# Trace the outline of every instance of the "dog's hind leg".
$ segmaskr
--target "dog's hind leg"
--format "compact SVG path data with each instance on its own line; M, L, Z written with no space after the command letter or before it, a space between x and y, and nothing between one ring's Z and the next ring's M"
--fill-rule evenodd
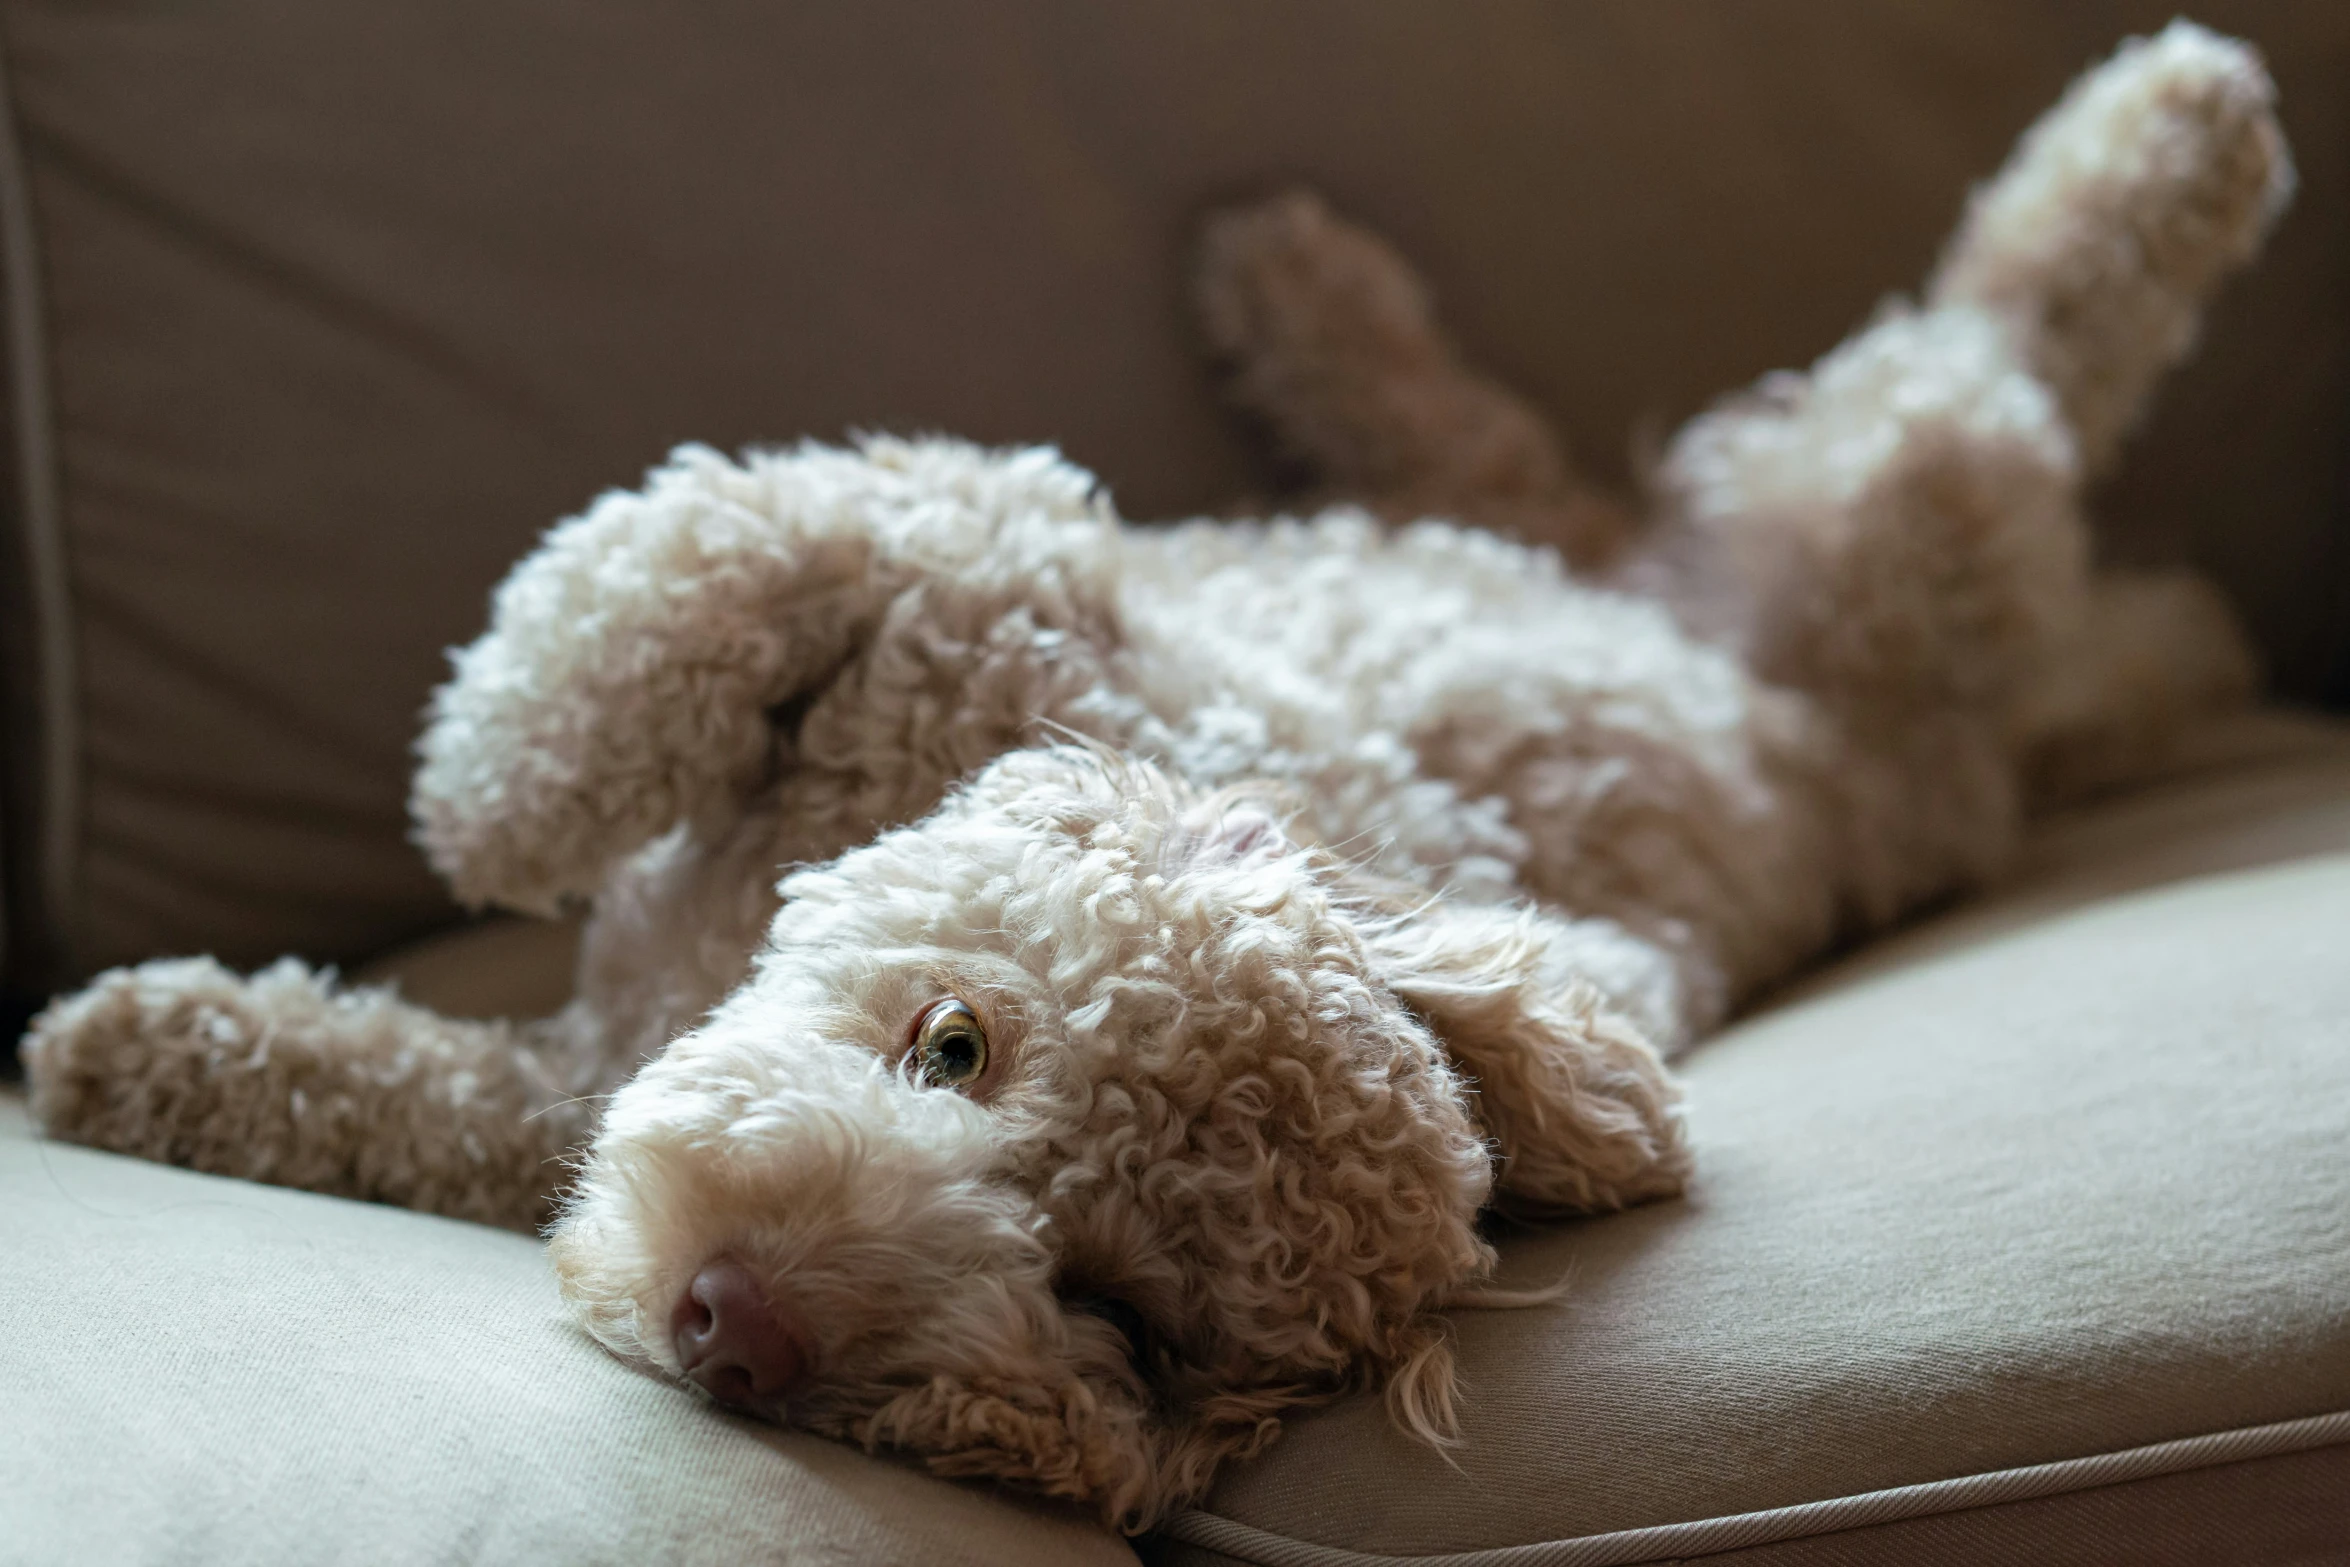
M2291 193L2294 171L2274 113L2275 91L2252 48L2180 20L2152 39L2133 40L2081 80L2029 132L2001 173L1978 191L1929 288L1929 305L1979 308L2007 325L2028 368L2054 393L2087 472L2102 471L2143 409L2158 378L2192 348L2205 300L2225 275L2251 259Z
M1669 517L1645 571L1692 625L1735 646L1762 679L1813 697L1838 733L1837 762L1808 787L1848 848L1842 878L1850 904L1867 924L1979 878L1998 864L2019 811L2014 729L2042 682L2090 641L2095 603L2080 495L2087 460L2101 461L2190 336L2204 294L2255 246L2287 180L2265 80L2249 51L2186 25L2125 49L2088 76L2025 140L2008 169L1979 195L1924 310L1891 309L1804 374L1779 374L1692 422L1673 443L1660 477Z
M1294 192L1213 216L1203 231L1194 281L1199 316L1234 403L1259 424L1314 498L1357 502L1397 522L1433 515L1464 521L1558 548L1575 565L1593 565L1612 556L1631 528L1628 511L1581 481L1544 419L1521 399L1465 363L1436 320L1425 286L1406 261L1382 239L1338 216L1310 193Z
M24 1047L34 1115L52 1137L206 1171L528 1229L543 1221L565 1172L561 1160L590 1135L599 1109L513 1024L450 1020L377 989L346 990L290 959L245 979L209 959L185 959L111 971L35 1018Z
M2206 300L2226 275L2252 258L2293 190L2293 167L2274 113L2275 91L2251 48L2180 21L2152 39L2132 41L2080 82L2031 130L2001 173L1978 192L1928 291L1935 307L1979 309L2005 326L2019 356L2055 397L2087 474L2103 470L2143 411L2161 374L2192 348ZM2076 633L2058 642L2016 706L2011 724L2033 803L2047 805L2158 770L2207 716L2250 699L2257 686L2255 656L2222 596L2190 573L2099 575Z

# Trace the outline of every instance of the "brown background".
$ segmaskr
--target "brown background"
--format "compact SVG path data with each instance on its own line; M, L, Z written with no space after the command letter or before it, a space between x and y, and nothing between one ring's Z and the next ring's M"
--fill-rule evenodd
M1769 367L1805 362L1927 267L1965 192L2077 69L2171 4L1757 3L1574 5L1475 0L1203 0L1163 6L1025 0L623 5L586 0L220 0L207 4L0 0L0 29L47 287L42 373L54 402L71 620L32 625L20 535L6 549L8 964L20 989L158 951L352 958L453 916L402 835L407 748L446 647L478 631L489 586L541 528L689 437L727 445L876 426L1061 443L1141 518L1213 506L1258 478L1200 374L1182 300L1180 256L1203 207L1299 179L1391 234L1426 269L1470 351L1545 404L1594 466L1621 472L1627 443ZM2100 504L2132 553L2200 560L2253 615L2287 692L2350 697L2350 541L2342 513L2350 6L2210 4L2202 19L2252 36L2272 57L2305 179L2300 202ZM55 804L39 787L38 629L76 654L78 830L51 878L39 873Z

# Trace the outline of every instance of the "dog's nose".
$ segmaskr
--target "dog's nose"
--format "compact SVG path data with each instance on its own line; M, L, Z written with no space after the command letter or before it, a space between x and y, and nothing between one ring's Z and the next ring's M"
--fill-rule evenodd
M792 1390L804 1380L809 1366L803 1336L745 1266L730 1259L707 1264L696 1274L672 1316L673 1343L683 1372L724 1405L753 1409Z

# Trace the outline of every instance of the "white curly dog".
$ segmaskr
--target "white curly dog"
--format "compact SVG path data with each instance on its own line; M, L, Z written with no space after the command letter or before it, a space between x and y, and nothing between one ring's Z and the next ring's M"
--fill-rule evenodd
M1302 197L1219 223L1207 251L1206 314L1246 399L1329 485L1391 515L1481 518L1570 555L1438 521L1389 528L1360 509L1261 523L1126 528L1094 480L1052 453L880 440L727 459L699 447L556 529L514 572L435 705L414 798L423 843L462 898L540 913L592 898L574 1002L536 1025L456 1021L286 962L246 980L201 959L113 972L41 1016L27 1040L35 1109L50 1134L206 1169L551 1231L563 1288L599 1340L757 1414L1074 1499L1140 1529L1274 1434L1285 1407L1376 1384L1407 1429L1442 1441L1453 1416L1445 1306L1494 1297L1480 1210L1600 1211L1679 1190L1689 1166L1664 1058L1822 950L1995 871L2036 757L2113 755L2246 679L2226 618L2188 588L2091 578L2079 495L2193 335L2204 296L2257 248L2292 179L2264 73L2248 49L2180 23L2086 76L1976 199L1919 306L1894 306L1805 374L1778 374L1684 428L1662 460L1647 524L1578 487L1539 421L1455 360L1400 260Z

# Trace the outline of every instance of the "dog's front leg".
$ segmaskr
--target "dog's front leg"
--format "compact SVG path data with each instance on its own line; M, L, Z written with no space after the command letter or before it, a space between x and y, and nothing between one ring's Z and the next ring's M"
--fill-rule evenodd
M113 970L36 1017L23 1046L35 1116L52 1137L202 1170L517 1227L541 1223L563 1171L558 1161L591 1130L595 1108L557 1085L520 1030L509 1024L451 1020L399 1000L387 989L344 990L290 959L245 979L209 959L187 959Z

